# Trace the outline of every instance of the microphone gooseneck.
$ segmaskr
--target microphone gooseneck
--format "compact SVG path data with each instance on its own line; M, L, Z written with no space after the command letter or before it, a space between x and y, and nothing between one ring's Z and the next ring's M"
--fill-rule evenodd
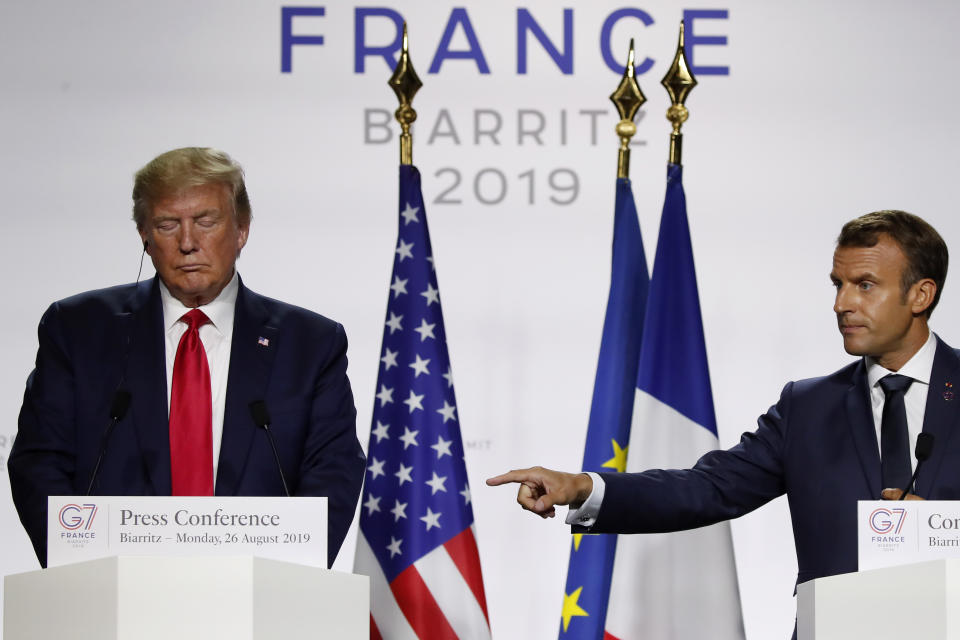
M290 498L290 494L272 433L270 429L271 419L266 405L263 400L258 400L250 403L250 407L251 415L256 426L262 428L266 434L276 462L277 467L284 490L286 496Z
M130 393L126 390L118 389L114 394L110 405L109 413L110 420L102 436L97 459L91 474L85 495L89 496L91 493L102 463L111 434L115 427L125 416L130 406L132 397Z
M904 500L906 496L913 487L921 466L931 455L934 444L934 435L927 433L919 433L917 439L915 450L915 456L917 460L917 465L908 485L903 491L899 500Z

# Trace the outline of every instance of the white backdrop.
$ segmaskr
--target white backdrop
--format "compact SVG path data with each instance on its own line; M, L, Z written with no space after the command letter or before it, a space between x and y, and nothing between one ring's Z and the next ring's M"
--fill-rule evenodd
M364 128L396 107L383 58L367 57L363 73L354 71L355 2L326 3L324 16L294 18L293 33L324 36L323 46L295 45L291 73L281 73L281 6L278 1L5 0L0 6L0 191L3 208L0 260L4 306L0 327L6 345L0 366L0 544L0 574L35 569L34 556L10 503L5 464L26 379L36 350L36 323L49 302L80 291L133 280L141 248L128 215L132 173L158 152L183 145L217 145L245 164L254 211L251 239L238 264L252 289L325 313L346 325L361 441L367 441L396 226L396 137L385 143L383 127ZM517 12L526 8L561 50L564 8L549 0L462 2L490 73L479 73L477 59L444 59L437 74L428 72L454 4L394 1L385 6L409 21L413 61L426 85L416 99L415 160L422 172L444 306L494 638L556 638L569 544L568 528L520 513L509 490L485 488L481 480L508 468L538 463L573 470L580 465L608 283L616 156L615 113L607 98L620 78L602 62L602 22L622 4L606 1L572 4L573 73L564 73L530 36L527 73L517 73ZM960 50L954 36L960 5L950 2L725 0L705 8L728 11L727 18L697 21L696 34L726 36L728 44L698 47L696 64L728 67L729 75L703 75L688 101L692 116L685 128L685 179L721 444L729 447L777 397L784 381L830 372L848 361L834 326L829 272L833 241L843 221L870 210L899 207L922 215L937 227L954 250L960 249L960 222L954 210L958 126L952 109L960 95L949 71ZM626 17L611 30L612 49L623 60L629 36L637 37L638 57L655 61L639 79L648 99L633 152L632 173L647 253L652 258L665 184L667 96L658 84L672 57L682 5L660 0L641 5L653 24ZM746 629L750 639L789 637L796 565L786 503L781 499L732 524ZM932 324L947 341L957 344L958 298L949 284ZM391 43L394 23L383 17L367 21L368 46ZM351 568L355 536L350 534L336 567ZM486 131L500 118L498 139L476 135L475 118ZM448 49L469 48L462 23ZM576 176L577 192L550 189L551 171L561 188ZM518 131L534 129L544 121L539 141Z

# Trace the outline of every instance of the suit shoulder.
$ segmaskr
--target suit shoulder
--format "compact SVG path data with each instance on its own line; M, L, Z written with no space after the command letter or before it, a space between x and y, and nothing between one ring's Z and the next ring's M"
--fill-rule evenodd
M143 282L120 285L79 293L57 301L52 304L48 312L85 315L98 313L109 313L113 314L128 310L135 299L140 295L147 295L151 286L151 281L143 281Z
M788 384L794 394L817 393L834 389L847 389L853 384L857 376L863 373L862 360L857 360L828 375L797 380Z
M250 296L251 301L261 305L273 323L279 326L316 332L325 334L338 332L343 333L343 327L335 320L308 309L259 294L247 289L244 294Z

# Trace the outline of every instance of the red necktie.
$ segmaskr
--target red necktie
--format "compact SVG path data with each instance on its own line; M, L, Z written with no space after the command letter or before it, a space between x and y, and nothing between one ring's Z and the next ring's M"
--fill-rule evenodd
M213 496L212 433L212 407L210 377L206 354L198 332L199 328L210 321L202 311L193 309L181 318L188 326L179 343L173 370L169 425L171 465L172 496Z

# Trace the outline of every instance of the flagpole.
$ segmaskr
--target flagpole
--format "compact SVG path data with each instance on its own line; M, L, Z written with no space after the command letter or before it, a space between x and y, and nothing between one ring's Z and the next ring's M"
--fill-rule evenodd
M682 165L682 137L681 128L683 124L689 117L689 112L684 103L691 90L697 85L697 81L689 67L684 46L684 22L681 20L680 26L678 47L671 65L661 82L669 95L672 104L668 109L666 117L672 123L673 129L670 140L670 147L669 164Z
M616 132L620 139L620 146L618 154L618 178L629 178L630 142L637 129L633 120L639 108L646 100L637 82L635 75L634 56L634 42L631 38L630 43L628 58L623 77L617 88L609 97L616 107L621 119L616 126Z
M404 21L401 54L393 73L388 82L401 104L395 112L395 118L401 124L400 147L400 165L412 165L412 136L409 129L418 116L412 106L412 100L422 84L413 67L408 50L408 43L407 26Z

